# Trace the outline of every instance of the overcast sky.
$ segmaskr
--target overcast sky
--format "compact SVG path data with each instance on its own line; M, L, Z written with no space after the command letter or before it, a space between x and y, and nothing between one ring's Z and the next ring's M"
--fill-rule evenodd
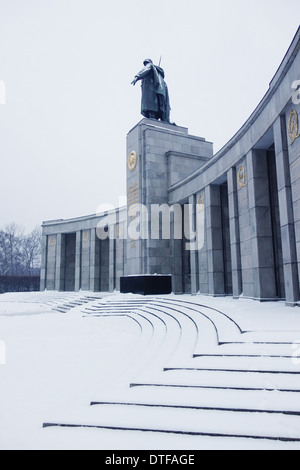
M98 205L108 203L118 206L119 196L126 195L126 134L140 119L140 86L131 87L130 83L134 76L142 67L143 59L150 57L157 64L161 55L171 100L171 121L189 128L190 134L201 136L214 143L214 152L218 151L238 130L253 111L265 93L299 26L299 0L147 0L0 0L0 79L6 83L6 105L0 105L0 157L1 161L0 182L0 228L13 221L30 230L45 220L76 217L95 213Z

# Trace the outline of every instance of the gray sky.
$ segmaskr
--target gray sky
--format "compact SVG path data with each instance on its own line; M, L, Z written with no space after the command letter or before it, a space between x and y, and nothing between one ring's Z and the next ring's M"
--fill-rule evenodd
M299 26L299 0L184 0L108 0L0 0L0 79L6 83L6 105L0 105L0 156L1 160L0 187L0 227L13 221L30 230L44 220L75 217L95 213L98 205L108 203L117 206L119 197L126 194L126 134L140 119L140 86L132 87L130 83L134 76L142 67L143 60L149 56L157 64L161 55L171 100L171 121L189 128L190 133L213 141L215 153L235 134L259 103L282 60Z

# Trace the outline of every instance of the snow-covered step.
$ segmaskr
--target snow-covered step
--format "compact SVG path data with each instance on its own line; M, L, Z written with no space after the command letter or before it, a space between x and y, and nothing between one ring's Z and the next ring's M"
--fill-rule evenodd
M241 357L249 356L256 357L263 357L261 356L276 358L280 357L289 358L297 358L297 351L299 354L300 347L299 343L292 344L270 344L268 343L264 344L246 343L241 344L228 344L220 345L216 347L203 347L203 349L193 356L198 357L220 357L224 356L229 357Z
M97 312L101 313L102 312L111 312L126 311L134 311L138 309L139 308L143 308L143 305L139 306L141 307L134 305L122 305L116 306L104 305L102 306L93 305L86 307L86 309Z
M289 331L250 331L242 333L239 337L233 338L227 338L227 340L221 341L220 344L238 344L251 343L259 345L291 345L299 343L300 331L297 330Z
M208 306L202 305L195 301L180 300L174 299L161 299L160 303L170 304L175 305L181 309L186 309L195 314L206 318L214 328L216 332L219 345L253 343L259 345L270 344L279 345L283 344L290 345L299 342L300 334L300 330L279 329L266 331L266 329L246 331L229 313ZM201 353L201 344L199 348Z
M155 298L104 299L87 303L81 310L84 317L97 318L115 317L116 321L124 317L136 322L140 328L141 335L136 347L136 357L124 372L124 379L114 387L99 390L99 396L90 396L92 406L80 407L67 415L53 416L44 423L44 427L79 428L88 432L87 428L103 432L108 430L124 434L129 432L135 436L146 432L196 437L263 439L300 442L300 395L299 366L295 360L295 345L300 336L300 332L291 330L269 331L245 331L229 313L197 303L197 301L167 297ZM73 303L72 299L65 299L60 306Z
M255 357L243 356L242 355L237 357L217 356L197 357L185 363L185 365L181 368L191 370L208 370L206 369L219 370L255 371L266 372L300 374L299 364L290 357L285 358L279 357L273 357L257 356ZM165 368L172 368L168 366Z
M109 308L105 307L97 308L85 309L86 315L99 316L127 315L132 318L140 319L142 318L153 326L153 337L155 341L157 332L156 328L165 328L166 338L165 336L166 345L161 345L160 358L160 363L163 360L168 361L171 357L175 361L180 358L192 358L198 339L198 331L197 326L191 317L180 312L174 310L168 306L160 306L152 303L148 303L147 307L143 306L133 308L124 306Z
M180 310L183 310L193 316L194 320L202 323L204 319L206 322L206 329L210 330L213 329L218 343L236 339L237 341L243 332L238 323L227 314L216 309L191 301L172 299L163 299L159 302L166 304L171 304Z
M61 313L66 313L75 308L82 306L86 304L89 304L95 300L96 299L90 300L90 298L83 297L79 297L72 295L73 296L69 296L56 299L52 301L47 302L48 305L51 305L52 310L57 311Z
M101 310L102 309L112 309L110 310L121 308L136 308L142 306L146 306L150 302L144 301L127 301L113 302L105 300L103 300L103 301L95 303L94 301L93 306L94 307L92 308Z
M204 436L247 438L278 440L300 442L300 415L287 415L280 413L251 413L242 411L236 412L222 410L187 409L183 408L167 407L140 406L121 404L103 404L91 407L86 412L84 418L78 415L77 420L75 412L73 420L64 422L45 422L43 426L90 427L101 429L111 429L129 431L157 432Z
M256 391L217 389L201 389L178 387L133 387L121 394L110 391L109 395L102 394L101 399L94 399L91 403L112 402L138 403L142 404L146 403L156 405L195 407L239 409L254 411L282 411L296 413L300 413L300 390L298 393L260 390Z
M199 404L175 403L163 403L159 402L155 403L151 402L139 401L125 401L121 402L105 401L95 401L90 403L90 406L116 406L138 408L150 408L155 409L159 408L166 409L175 409L203 411L220 411L232 413L239 413L245 415L255 413L265 415L270 414L292 416L296 416L300 417L300 410L294 409L270 408L266 409L261 407L250 407L242 406L238 408L232 403L226 406L219 403L215 404L207 404L203 403Z
M179 312L175 311L168 306L168 307L150 304L147 308L148 314L160 316L166 322L168 330L167 331L167 337L171 330L169 325L173 324L173 329L176 324L177 328L180 333L180 337L176 349L174 349L172 356L165 358L166 362L170 359L176 362L180 358L192 358L193 356L198 339L198 331L197 326L191 317Z
M192 370L169 370L155 376L153 375L150 380L144 381L137 380L131 383L130 386L156 385L160 387L169 386L200 387L205 388L235 389L248 390L273 390L296 391L300 391L300 382L298 374L285 374L229 371L201 370L196 371Z

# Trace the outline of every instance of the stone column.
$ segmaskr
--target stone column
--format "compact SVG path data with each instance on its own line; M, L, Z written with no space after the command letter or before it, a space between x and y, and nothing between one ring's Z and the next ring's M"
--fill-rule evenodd
M96 227L91 230L91 238L90 243L91 247L90 258L90 290L94 292L98 292L100 288L100 242L97 236L96 231Z
M123 237L126 230L125 224L124 223L120 223L117 227L116 239L115 244L116 253L115 258L115 274L116 280L115 289L120 292L120 278L125 275L124 274L124 245L125 245Z
M287 139L286 116L284 115L277 118L273 128L274 130L275 148L277 175L281 232L284 270L286 301L287 305L293 306L300 299L299 288L299 282L297 262L296 242L291 184L288 146Z
M180 207L180 220L174 216L174 213L171 213L171 232L170 249L172 269L172 289L174 293L181 294L183 293L183 253L185 240L183 240L183 207ZM177 233L177 237L175 239L175 233Z
M75 256L75 292L79 291L81 287L81 248L82 244L81 235L81 231L77 231L76 234Z
M207 294L208 292L208 266L207 245L206 226L207 222L206 217L206 208L205 191L203 190L197 194L196 199L196 222L197 228L198 262L199 284L199 292Z
M56 244L56 263L55 284L55 290L59 291L63 291L64 289L64 282L65 260L65 250L64 235L60 233L58 235L57 233Z
M49 290L55 290L55 285L56 263L56 241L57 235L50 235L48 236L47 237L47 259L46 264L47 268L46 279L46 289Z
M109 249L109 291L112 292L115 290L116 286L116 238L116 229L115 225L110 227Z
M239 215L238 208L237 189L237 185L236 168L232 168L227 172L228 190L229 218L230 232L231 254L232 272L233 294L233 298L238 298L242 293L242 283L241 260L240 238Z
M90 250L91 237L90 230L84 230L82 233L82 237L81 264L81 289L86 291L89 290L90 286L90 258L91 248Z
M248 182L249 209L251 233L251 241L253 276L253 292L254 298L259 300L268 299L273 299L277 298L273 244L272 227L270 205L270 194L268 176L268 167L266 150L251 150L247 156Z
M225 291L224 274L223 244L222 235L222 223L221 210L220 187L216 185L210 185L205 188L206 224L207 244L208 266L208 293L211 295L224 295Z
M42 236L41 249L41 265L40 284L40 290L43 291L46 289L46 285L47 265L47 235L43 234Z
M189 244L194 244L194 249L191 249L190 254L190 260L191 282L191 294L196 295L199 290L199 270L198 255L198 251L197 238L193 239L192 236L193 233L196 233L196 206L195 195L189 197L189 230L191 239Z

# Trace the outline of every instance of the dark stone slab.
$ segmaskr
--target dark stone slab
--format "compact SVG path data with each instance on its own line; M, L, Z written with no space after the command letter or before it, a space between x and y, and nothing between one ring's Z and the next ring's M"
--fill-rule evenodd
M121 277L120 282L120 293L131 293L145 295L158 295L162 294L164 295L172 293L172 275L140 275L136 276Z

